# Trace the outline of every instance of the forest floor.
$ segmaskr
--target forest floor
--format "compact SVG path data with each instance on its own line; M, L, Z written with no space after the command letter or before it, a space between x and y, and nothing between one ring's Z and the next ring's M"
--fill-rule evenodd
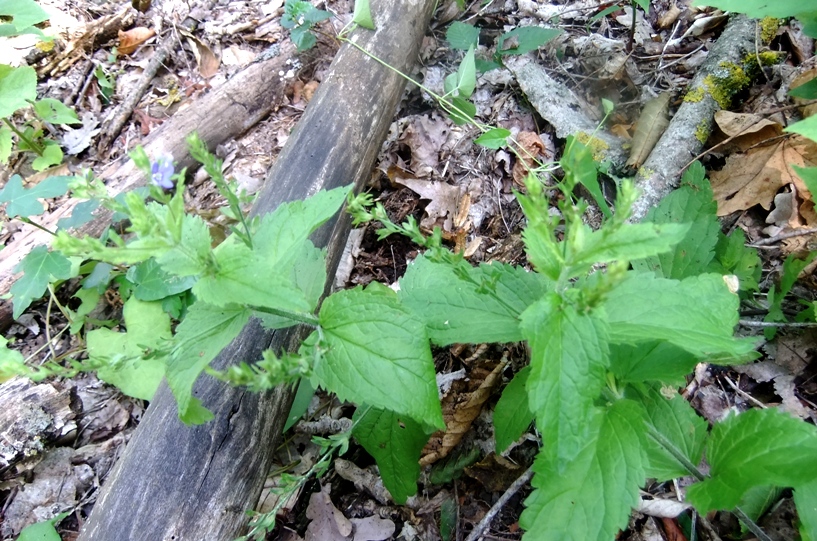
M273 45L290 39L281 22L283 0L134 2L79 0L44 0L57 48L41 52L31 37L0 38L0 59L13 65L26 62L40 70L38 92L75 108L83 124L71 134L71 149L62 165L37 174L26 154L16 152L0 171L0 188L16 173L30 185L48 176L91 169L99 173L179 111L195 106L202 95L219 87ZM625 3L618 9L590 0L545 3L528 0L469 2L464 12L453 1L439 8L425 39L415 77L431 89L442 88L444 76L455 71L464 53L450 46L446 33L454 20L478 27L481 53L495 49L498 36L517 27L539 25L562 29L561 35L515 61L536 63L570 92L585 118L600 122L602 98L616 105L605 129L629 146L644 105L660 95L668 119L680 108L686 88L721 35L729 18L710 8L694 8L688 0L654 0L647 15ZM383 499L370 456L356 446L321 479L308 484L287 502L270 539L345 539L337 512L357 521L357 539L464 539L506 490L527 470L540 444L533 430L501 457L494 452L491 412L502 387L527 359L522 345L458 346L434 350L438 373L447 380L442 406L457 441L437 439L424 452L426 466L421 492L402 507ZM778 56L734 95L729 111L719 112L699 158L711 177L724 231L743 230L749 245L757 246L763 265L757 307L780 279L785 258L814 250L817 219L812 198L790 167L817 165L817 144L784 136L781 129L804 114L785 93L817 75L814 41L803 35L795 21L776 21L773 26L755 25L758 52L775 51ZM409 83L368 187L397 223L413 215L427 231L439 225L452 248L463 250L469 262L498 261L526 265L521 235L524 217L514 195L528 170L508 152L474 145L475 131L452 124L427 93ZM11 380L0 387L0 396L35 396L59 412L60 422L0 459L0 535L11 540L27 525L69 511L58 528L64 540L74 540L92 509L98 490L148 406L87 375L32 384ZM777 406L809 422L817 422L817 328L784 326L764 344L757 364L732 369L701 364L682 391L702 416L713 423L734 409ZM330 36L351 20L352 0L336 0L318 4L336 16L321 25L316 47L293 56L289 81L274 111L237 138L217 147L226 174L250 195L257 192L330 65L339 45ZM559 160L569 125L560 125L519 87L518 70L503 67L480 75L473 99L480 121L508 129L534 155L545 161ZM397 235L379 241L372 224L354 232L335 282L337 287L397 282L420 249ZM303 420L286 435L266 486L275 487L282 472L301 473L314 463L317 451L310 436L330 433L353 415L354 407L318 393ZM75 336L59 333L68 323L46 298L3 325L2 335L27 358L82 349ZM651 541L688 539L689 520L643 505L618 539ZM764 507L759 523L773 540L797 539L796 515L789 490ZM170 51L121 129L104 141L121 105L131 94L156 50L170 42ZM226 204L205 176L193 172L186 203L219 228L218 209ZM523 487L507 502L484 533L484 539L520 539L519 515L529 487ZM697 517L701 539L739 539L741 527L730 513ZM783 312L792 320L817 294L810 264L794 285ZM121 320L122 293L112 284L95 319ZM7 246L32 228L29 224L3 219L0 241ZM679 486L654 483L643 488L643 501L671 499ZM746 306L740 334L763 334L752 322L766 312ZM510 366L485 394L483 385L504 357ZM484 397L464 420L459 408L480 390ZM179 26L192 13L200 24L192 33ZM47 200L46 215L57 211L66 198ZM257 509L271 509L276 497L265 493ZM55 127L52 135L66 145L65 131ZM64 305L75 308L69 293L62 292ZM328 498L309 498L322 490Z

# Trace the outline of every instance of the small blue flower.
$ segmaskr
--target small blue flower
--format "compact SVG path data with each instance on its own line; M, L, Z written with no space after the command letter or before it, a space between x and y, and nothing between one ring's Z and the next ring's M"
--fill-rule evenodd
M160 155L151 166L151 179L154 184L165 190L170 190L175 186L172 177L175 171L173 166L172 157L165 155Z

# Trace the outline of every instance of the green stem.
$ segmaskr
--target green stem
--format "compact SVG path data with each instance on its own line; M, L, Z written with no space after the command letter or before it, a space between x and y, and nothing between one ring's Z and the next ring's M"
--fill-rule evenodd
M31 150L35 152L38 156L42 157L44 150L43 146L36 142L36 141L29 138L22 132L16 128L17 127L6 118L3 118L4 123L22 140L28 145Z
M53 236L56 236L56 233L37 223L33 221L27 217L21 216L16 217L21 221L28 224L33 226Z
M268 307L248 305L248 308L257 312L266 313L282 317L308 325L314 328L319 328L319 318L309 313L295 312Z

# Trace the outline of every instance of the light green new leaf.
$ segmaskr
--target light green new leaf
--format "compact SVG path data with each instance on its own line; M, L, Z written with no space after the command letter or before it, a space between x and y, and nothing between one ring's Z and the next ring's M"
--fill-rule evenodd
M501 454L514 442L518 440L534 419L529 407L526 386L531 370L530 365L519 371L505 388L495 407L493 415L493 421L496 445L496 451Z
M56 529L53 520L45 520L47 521L39 522L27 526L21 531L19 536L16 541L61 541L62 538Z
M59 252L49 252L45 245L39 245L23 258L16 268L14 272L23 272L22 276L11 286L10 291L13 297L13 316L16 320L33 301L40 298L45 294L49 281L64 280L75 276L70 261Z
M476 69L474 57L474 48L470 47L460 64L457 72L448 75L444 81L444 89L446 94L465 99L469 98L475 89L476 83Z
M375 30L375 27L371 13L369 0L355 0L354 7L353 22L367 29Z
M809 482L797 484L794 490L793 496L795 504L797 508L797 513L800 523L799 529L801 535L802 541L817 541L817 480Z
M603 195L598 179L598 166L589 147L576 140L574 136L568 136L566 143L566 150L559 163L565 172L565 181L571 190L580 182L591 194L605 217L610 218L612 213Z
M13 67L4 64L0 64L0 118L8 117L21 108L28 106L29 102L36 99L36 91L37 77L35 69L29 66Z
M221 307L231 303L237 303L302 313L309 312L311 308L306 300L302 291L296 288L292 281L290 269L286 265L266 266L247 246L231 237L216 248L214 254L218 269L215 273L202 276L192 289L198 300Z
M449 265L432 262L421 255L407 270L400 282L399 298L403 304L425 322L429 336L435 344L444 345L456 343L511 342L522 340L518 317L532 303L549 290L549 282L542 275L526 272L523 268L497 263L485 264L467 271L476 284L460 279ZM488 292L478 292L479 284L491 281L496 276L495 295Z
M200 424L208 419L204 409L192 395L193 384L203 370L239 333L250 317L250 311L236 304L220 307L198 301L189 307L186 316L176 329L175 346L168 361L166 372L168 383L177 401L180 417L185 423Z
M797 133L817 142L817 116L811 116L793 124L784 129L784 132L790 132Z
M502 128L493 128L491 129L474 140L475 143L488 148L495 149L499 149L507 145L507 138L512 134L509 130Z
M48 13L43 9L33 0L0 0L0 15L12 18L11 23L4 24L0 25L0 36L11 36L22 32L36 25L49 19Z
M63 158L63 152L59 145L52 141L44 139L42 155L35 158L32 162L32 168L37 171L43 171L54 165L57 165L61 163Z
M683 378L692 371L700 361L698 357L683 349L670 343L662 341L648 341L635 344L611 344L611 355L610 368L620 381L637 383L641 382L656 381L669 385L684 385Z
M8 163L12 148L12 131L6 126L0 126L0 163L4 164Z
M721 275L707 274L687 278L682 281L657 278L651 273L641 273L631 272L621 284L608 294L604 306L609 324L611 343L633 343L652 340L665 340L700 357L710 357L712 362L733 362L750 359L754 348L754 341L733 338L733 330L738 321L739 298L729 290Z
M323 292L327 276L325 251L317 248L309 241L301 245L302 254L295 261L292 267L292 284L302 292L312 312L316 306ZM277 329L290 327L299 323L286 317L255 311L254 316L259 318L267 329Z
M607 329L604 320L594 314L579 313L574 306L563 302L558 294L548 294L527 309L521 316L522 334L531 347L531 371L526 385L530 410L535 415L536 423L545 443L545 454L552 458L559 468L575 458L588 442L589 421L594 411L594 401L599 397L609 360Z
M41 198L51 198L63 195L68 192L68 182L75 177L69 176L57 176L49 177L28 189L23 187L22 178L16 174L10 178L5 186L0 192L0 203L7 202L6 213L9 218L13 218L17 216L27 217L39 215L44 212L43 204L37 200Z
M680 455L692 464L697 466L701 459L708 428L706 420L699 416L685 399L676 393L669 400L662 394L657 386L638 385L631 388L646 412L647 434L654 434L648 437L646 450L649 458L648 476L664 481L689 475L688 471L675 456Z
M129 268L126 277L137 286L134 291L135 298L144 301L151 301L160 300L166 297L180 293L189 289L195 284L196 280L193 276L182 277L166 273L156 260L152 258Z
M732 274L738 277L741 292L757 291L762 268L757 249L746 246L745 233L738 227L728 237L719 231L718 242L715 248L715 257L709 267L708 272L713 272L724 275Z
M8 340L4 337L0 335L0 383L3 383L14 376L27 373L29 371L25 364L25 360L23 356L19 351L8 348Z
M205 272L211 248L212 241L207 224L200 216L186 215L182 218L181 242L160 256L157 261L165 272L178 276L196 276Z
M99 362L105 365L96 371L102 380L117 387L127 395L146 400L151 400L163 377L165 364L162 358L144 358L145 354L168 346L172 335L170 328L170 318L164 311L159 302L143 302L132 296L123 306L123 316L127 332L123 333L104 328L93 330L87 333L87 347L90 360L95 363Z
M537 49L549 41L561 34L561 29L544 28L536 26L530 26L528 27L519 27L506 33L499 37L496 48L498 54L502 56L515 54L520 55Z
M319 314L326 350L314 370L316 380L322 387L337 394L340 399L390 410L413 418L424 425L440 428L444 427L438 395L433 361L424 325L399 303L394 292L374 282L365 290L358 288L339 292L325 299Z
M682 182L682 186L672 192L647 214L644 221L662 224L670 223L690 224L689 229L683 238L669 251L644 259L631 262L634 269L641 271L654 271L658 277L680 279L705 272L713 259L720 229L720 225L717 219L717 204L713 199L711 187L704 177L704 171L699 162L694 162L685 173Z
M466 51L478 45L480 30L472 25L458 21L453 21L446 32L446 40L452 49Z
M817 479L817 428L776 409L754 409L729 418L715 425L706 448L706 455L710 468L710 478L688 488L688 499L703 513L715 509L731 509L739 503L744 493L753 486L772 485L781 487L802 486Z
M752 18L774 17L779 18L785 18L816 11L814 4L800 0L778 0L773 2L768 0L696 0L693 5L716 7L724 11L730 11L738 13L744 13Z
M446 111L452 121L458 126L470 123L474 120L476 113L476 106L472 103L461 97L456 97L450 100L451 107L446 107Z
M64 105L61 101L51 98L44 98L33 103L35 112L43 121L55 124L76 124L81 123L74 110Z
M86 318L96 307L101 296L100 289L91 287L93 288L80 288L74 296L82 301L75 311L66 308L67 313L70 315L70 333L74 335L78 334L84 325Z
M817 198L817 167L811 167L805 168L794 165L791 165L806 186L812 197L813 198ZM817 82L817 79L813 80Z
M632 509L638 502L639 487L645 480L644 431L643 415L637 404L628 400L618 400L605 413L598 436L586 442L580 454L562 472L540 452L533 467L535 473L532 483L534 490L525 502L526 508L520 518L520 524L526 531L522 541L611 541L620 530L626 526Z
M419 458L428 438L421 425L409 417L399 415L391 411L361 406L356 411L353 417L353 436L376 461L384 484L397 505L403 505L408 497L417 493L417 480L420 474Z

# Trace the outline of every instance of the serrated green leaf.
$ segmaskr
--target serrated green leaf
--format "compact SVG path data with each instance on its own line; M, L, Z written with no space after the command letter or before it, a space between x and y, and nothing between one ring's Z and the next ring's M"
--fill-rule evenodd
M37 76L34 68L27 66L16 67L0 64L0 117L8 117L21 108L28 106L29 102L36 99L36 92Z
M783 130L784 132L797 133L817 142L817 116L812 116L795 123L789 126Z
M507 138L511 135L511 131L501 128L493 128L483 134L473 141L476 143L487 148L495 149L499 149L507 145Z
M353 415L353 436L376 461L384 484L397 505L403 505L408 497L417 493L417 480L420 474L419 458L428 438L422 426L409 417L399 415L391 411L360 406Z
M694 162L684 175L681 186L664 198L658 206L650 210L643 221L661 224L672 223L691 225L682 239L669 251L644 259L632 261L633 268L640 271L654 271L658 277L681 279L706 272L714 256L720 230L720 225L717 219L717 204L713 199L711 187L703 176L703 168L698 162Z
M354 9L353 22L367 29L375 30L375 27L371 13L369 0L355 0Z
M296 288L302 292L309 306L309 312L314 311L323 292L327 277L325 251L317 248L310 241L306 241L301 247L302 254L293 263L291 276L292 282ZM281 316L259 312L253 314L260 319L265 327L269 329L277 329L290 327L297 324L297 321Z
M729 237L719 232L717 244L715 248L715 257L707 271L714 272L724 275L732 274L738 277L741 292L757 291L762 269L757 249L746 246L745 234L740 228L736 228Z
M403 415L407 415L428 426L440 428L444 427L439 401L433 360L423 324L399 303L394 292L374 282L365 290L358 288L339 292L327 298L321 307L319 318L323 331L326 350L315 368L316 381L324 388L336 393L340 399L390 410Z
M621 284L608 294L604 306L609 324L611 343L636 343L640 341L665 340L700 357L709 357L714 362L731 362L752 357L754 341L733 338L733 330L738 321L739 297L730 292L721 275L706 274L688 278L681 281L657 278L651 273L639 273L631 272Z
M34 102L34 108L35 112L43 121L55 124L76 124L81 123L74 110L66 106L58 100L51 98L44 98Z
M630 390L644 408L649 429L648 434L652 432L660 434L660 441L654 437L648 437L646 449L648 459L647 475L661 481L689 475L689 471L683 466L667 446L669 446L693 465L697 465L701 459L708 430L708 422L698 415L688 402L674 391L671 399L666 398L657 386L634 385Z
M793 496L797 511L799 522L799 530L801 535L802 541L817 541L817 480L806 483L798 483L794 490Z
M560 295L548 294L530 306L521 316L521 330L531 349L531 371L526 385L530 410L535 415L537 427L546 443L544 454L548 455L560 469L580 453L589 439L589 422L595 410L594 402L598 397L604 382L609 359L606 322L592 314L579 313L574 306L563 302Z
M57 280L63 280L73 277L71 262L59 252L51 252L43 245L39 245L23 258L16 268L14 272L23 272L22 276L11 286L10 291L13 297L13 317L17 319L33 300L41 298L45 293L49 282Z
M165 272L178 276L194 276L202 274L206 271L211 249L212 241L207 224L200 216L186 215L182 218L181 235L181 240L178 245L168 250L158 257L157 261Z
M578 456L562 472L541 452L533 465L535 474L531 484L535 489L525 501L526 508L520 517L520 524L526 531L523 540L540 541L610 541L626 526L631 510L638 501L639 486L645 481L645 470L643 414L636 404L628 400L619 400L604 413L598 437L586 442Z
M804 13L815 11L813 4L799 0L780 0L773 2L766 0L696 0L693 5L718 7L721 10L747 14L751 18L775 17L780 18L785 18L798 15Z
M32 168L37 171L43 171L51 166L61 164L63 157L63 153L61 148L55 142L44 139L42 155L36 158L32 162Z
M182 277L166 273L154 258L148 260L130 268L125 276L136 285L134 292L135 297L142 301L153 301L160 300L171 295L175 295L193 287L196 281L195 277L191 276Z
M6 213L9 218L13 218L17 216L28 217L42 214L45 209L38 199L43 198L51 198L63 195L68 192L68 181L74 178L69 176L57 176L49 177L28 189L23 187L22 178L16 174L10 178L5 186L0 192L0 203L4 202L8 204L6 208Z
M537 49L549 41L561 34L561 30L557 29L544 28L536 26L530 26L528 27L520 27L503 34L497 41L497 54L502 56L515 54L520 55ZM505 44L510 40L516 44L505 48Z
M165 365L162 357L151 356L145 359L146 355L158 349L167 348L172 335L170 328L170 318L163 310L160 302L143 302L132 296L123 306L123 318L128 332L122 333L103 328L88 332L86 336L89 357L93 363L100 362L106 365L97 370L98 376L104 381L115 386L127 395L145 400L151 400L163 378Z
M565 174L565 181L571 190L577 183L581 183L590 193L606 218L610 218L612 213L601 191L597 176L598 171L597 164L589 147L576 140L574 136L568 136L566 143L566 150L560 162Z
M206 411L197 400L192 397L192 388L195 381L204 369L216 356L225 347L236 337L247 322L251 314L249 310L234 304L223 307L219 307L198 301L189 307L186 317L177 327L174 340L176 344L168 360L166 371L167 381L177 401L180 419L191 424L199 424L207 419Z
M458 21L453 21L446 32L446 39L452 49L466 51L473 47L475 48L478 44L480 30L472 25Z
M636 344L611 344L611 355L610 370L623 382L640 382L657 381L668 385L673 384L680 385L684 384L683 378L692 371L700 361L698 357L687 351L670 343L661 341L649 341Z
M455 343L510 342L522 340L518 317L532 303L550 289L550 283L542 275L527 272L522 268L499 263L486 264L466 270L473 282L460 279L449 265L433 262L422 255L409 267L401 280L398 295L402 303L426 324L429 336L435 344L444 345ZM478 292L480 284L493 281L495 276L495 295L488 292Z
M772 485L783 487L801 486L817 479L817 428L775 409L755 409L733 416L715 425L706 448L707 461L710 465L710 478L688 488L687 497L701 512L717 509L730 509L737 505L746 491L753 486Z
M494 409L493 420L496 445L496 451L501 454L514 442L518 440L531 423L534 417L529 408L526 386L531 369L529 365L519 371L505 388Z

